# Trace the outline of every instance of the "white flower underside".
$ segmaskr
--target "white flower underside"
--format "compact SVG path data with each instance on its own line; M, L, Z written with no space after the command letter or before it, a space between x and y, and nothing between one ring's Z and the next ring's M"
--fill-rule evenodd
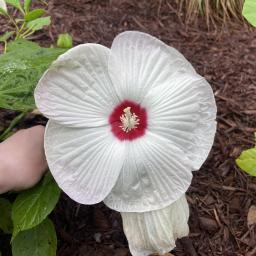
M212 145L216 128L216 107L213 94L210 86L205 79L198 75L184 57L177 51L155 38L141 32L124 32L117 36L113 42L111 49L95 44L86 44L75 47L59 57L44 75L36 88L35 95L36 104L41 112L50 119L45 133L45 151L50 170L61 188L73 199L83 204L93 204L103 200L110 208L123 212L142 212L160 209L169 205L174 202L184 194L190 184L192 176L191 171L199 168L207 157ZM148 125L145 135L132 141L120 141L112 134L109 122L109 117L114 108L126 99L141 105L147 111L148 119Z
M4 0L0 0L0 8L4 10L6 13L7 11L7 6L5 1Z
M175 246L175 240L182 237L187 236L189 232L188 222L189 214L189 210L185 195L182 196L182 197L173 203L171 205L159 210L142 213L121 213L122 218L123 222L124 231L129 242L129 247L131 252L133 256L147 256L154 253L158 253L162 255L172 250Z

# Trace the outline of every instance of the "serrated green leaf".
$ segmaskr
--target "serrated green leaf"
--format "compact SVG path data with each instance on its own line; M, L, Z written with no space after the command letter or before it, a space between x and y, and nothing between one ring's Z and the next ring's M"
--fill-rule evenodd
M27 13L24 18L25 18L25 21L28 22L29 22L41 17L43 14L44 16L45 10L43 9L36 9L32 10L33 11Z
M28 13L30 8L31 2L33 0L24 0L24 7L25 13Z
M50 16L39 18L38 18L27 23L26 27L34 31L40 30L45 26L47 26L51 24L51 17Z
M39 225L31 229L19 233L17 237L13 240L12 245L12 255L15 256L56 256L57 244L57 240L55 228L52 222L48 218Z
M256 26L256 1L254 0L245 0L242 13L245 18L246 18L249 23L251 23L255 28Z
M65 34L59 34L57 42L57 46L60 48L72 48L73 44L73 42L72 37L67 33L63 33Z
M252 148L244 151L242 153L236 161L237 165L243 170L249 174L253 176L256 176L256 148Z
M53 48L43 48L32 42L22 39L20 39L8 44L7 53L0 55L0 107L3 108L22 111L26 111L34 109L35 107L33 92L35 87L42 75L54 60L61 54L65 52L65 49Z
M11 216L12 206L10 202L6 199L4 198L0 198L0 229L1 229L6 233L11 234L13 229L12 221Z
M34 187L19 194L13 204L12 212L13 228L14 226L13 235L13 240L16 235L20 232L34 227L42 222L50 213L54 208L59 198L60 194L60 190L49 172L41 182Z
M24 52L24 51L28 51L30 48L32 51L37 50L41 48L38 44L24 39L19 39L15 41L14 41L9 44L8 45L7 52L12 53L10 52L15 52L19 55L25 55ZM20 49L23 51L18 51ZM28 54L28 52L25 53Z
M6 42L14 33L12 30L11 32L7 32L5 33L1 36L0 37L0 42Z
M6 3L9 4L19 10L23 13L24 13L24 11L19 0L5 0Z

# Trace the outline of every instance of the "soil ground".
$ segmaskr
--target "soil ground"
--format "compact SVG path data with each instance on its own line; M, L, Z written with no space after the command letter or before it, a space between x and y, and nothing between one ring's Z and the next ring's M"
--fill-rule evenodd
M190 207L190 233L189 237L179 240L176 249L171 253L178 256L216 256L220 255L229 256L251 256L256 255L256 247L255 226L247 226L247 216L249 207L256 204L256 178L250 177L236 167L235 160L242 150L254 146L253 134L256 128L256 31L249 31L246 26L223 26L219 31L207 29L202 19L193 24L184 25L184 18L182 13L177 14L173 1L163 0L107 0L96 1L82 0L49 0L48 12L53 18L52 26L34 37L35 41L47 46L56 42L57 33L68 32L73 36L75 45L86 42L92 42L110 46L113 39L118 33L127 30L137 30L149 33L181 51L201 75L205 77L213 87L218 107L218 129L214 145L208 159L200 170L194 173L193 181L187 193L187 197ZM91 206L78 205L64 194L51 216L56 226L58 237L58 256L128 256L127 242L123 233L119 213L110 210L102 204ZM0 110L0 126L6 127L15 114L10 111ZM45 123L45 119L38 117L28 117L20 126L25 127L38 123ZM4 22L0 19L0 30L5 30Z

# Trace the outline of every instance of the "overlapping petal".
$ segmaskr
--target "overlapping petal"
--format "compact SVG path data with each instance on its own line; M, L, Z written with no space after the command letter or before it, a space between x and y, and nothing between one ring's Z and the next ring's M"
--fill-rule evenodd
M104 201L107 206L115 210L123 212L142 212L160 209L174 202L183 195L190 185L192 177L190 161L188 159L179 148L172 144L167 140L149 132L145 136L137 140L126 143L126 154L125 161L118 179L110 194L106 197Z
M148 111L148 130L169 140L173 144L180 148L183 152L190 160L194 170L199 169L207 157L212 146L216 130L216 105L211 87L204 78L195 74L179 73L170 77L158 87L151 90L145 98L142 104Z
M35 98L39 110L51 119L46 132L45 145L47 159L51 170L60 187L72 198L81 203L89 204L99 202L105 198L105 202L110 208L124 212L143 212L161 209L173 203L184 194L190 184L192 176L191 171L199 168L205 160L212 145L216 128L216 107L212 91L209 85L202 77L198 76L193 68L182 54L153 37L143 33L130 31L122 33L116 37L110 50L106 47L94 44L87 44L76 47L59 57L41 79L35 91ZM132 141L119 141L111 132L109 117L115 107L126 101L138 104L145 109L147 118L147 129L144 135Z
M64 126L50 120L47 126L45 136L45 151L49 167L54 177L58 184L68 196L80 203L87 204L94 204L103 200L109 193L115 184L124 161L125 151L125 145L111 135L108 126L104 126L95 128L72 128Z
M189 210L185 195L183 195L180 199L168 206L162 209L154 211L139 213L132 213L123 212L121 213L123 222L124 231L128 240L130 250L133 256L147 256L154 253L158 253L162 255L172 250L175 246L175 240L184 236L187 236L189 232L189 228L187 223L189 216Z
M188 61L175 49L168 46L156 38L144 33L135 31L128 31L120 34L115 38L111 47L111 51L109 59L109 73L120 99L125 100L132 100L138 103L140 103L149 90L158 86L165 82L169 77L178 71L181 71L189 73L195 73L194 69Z
M92 127L104 125L108 124L108 117L114 107L118 101L117 95L108 74L107 68L110 49L97 44L85 44L73 48L62 55L55 61L43 76L39 82L35 91L35 98L36 104L40 111L47 117L61 124L72 127Z

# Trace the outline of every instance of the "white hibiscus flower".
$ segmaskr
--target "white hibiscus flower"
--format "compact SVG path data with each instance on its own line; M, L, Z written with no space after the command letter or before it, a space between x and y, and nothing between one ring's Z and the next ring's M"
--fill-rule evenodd
M107 206L122 213L124 228L133 256L143 256L155 252L164 253L175 247L175 239L188 234L188 207L184 194L191 182L192 176L191 171L199 169L207 157L213 143L216 127L216 107L212 89L205 79L197 74L188 61L177 51L152 36L139 32L131 31L119 34L114 40L110 49L98 44L86 44L75 47L58 58L43 76L35 90L35 100L39 109L49 120L45 135L45 151L50 170L60 187L75 201L85 204L94 204L103 200Z

